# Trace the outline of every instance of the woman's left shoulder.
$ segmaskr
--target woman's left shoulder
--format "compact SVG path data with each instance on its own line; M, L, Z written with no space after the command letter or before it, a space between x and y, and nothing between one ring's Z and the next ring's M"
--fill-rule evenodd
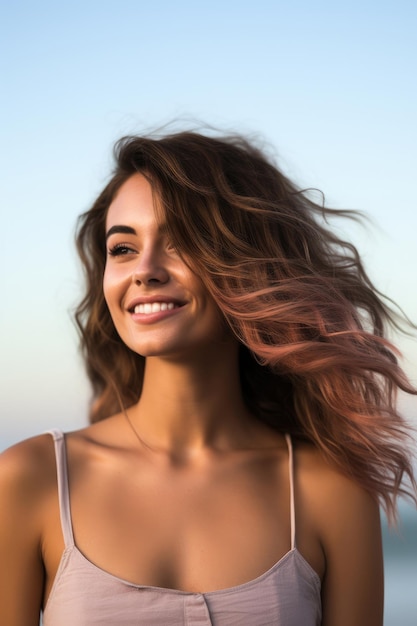
M302 524L307 519L322 547L327 570L338 569L342 563L346 573L351 568L352 572L359 567L373 572L373 565L380 569L382 549L381 528L379 504L377 498L371 493L357 480L347 475L334 463L328 461L315 446L305 443L295 443L294 450L295 485L296 504Z
M301 541L305 530L311 527L321 547L325 566L322 591L323 609L323 625L342 626L353 624L371 626L382 624L383 600L383 569L380 515L377 498L362 486L359 481L346 475L334 464L330 462L313 446L302 443L294 446L296 501Z
M356 479L348 475L333 462L329 461L318 448L307 442L295 442L294 447L294 465L296 482L303 493L309 494L309 499L318 511L326 510L326 520L330 514L341 516L345 515L349 512L350 516L360 511L361 517L367 510L374 516L375 510L379 510L377 499Z

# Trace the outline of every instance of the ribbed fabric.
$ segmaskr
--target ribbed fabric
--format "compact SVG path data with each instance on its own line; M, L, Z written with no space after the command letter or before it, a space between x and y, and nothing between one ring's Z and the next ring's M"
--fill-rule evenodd
M99 568L85 558L74 543L71 519L65 441L63 433L59 431L52 431L56 450L59 501L62 529L65 542L65 550L43 616L43 626L262 626L320 626L321 620L320 579L296 548L292 442L290 436L286 437L289 453L289 465L291 504L291 550L264 574L246 583L230 588L204 593L192 593L156 587L137 585L121 579Z

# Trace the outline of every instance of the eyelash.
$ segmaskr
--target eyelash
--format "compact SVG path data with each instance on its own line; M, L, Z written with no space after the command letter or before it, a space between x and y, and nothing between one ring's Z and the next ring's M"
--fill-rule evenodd
M117 244L113 246L114 247L109 248L108 253L110 256L119 256L124 255L130 253L134 253L135 251L133 248L126 244L120 243Z
M133 254L138 252L129 245L122 243L118 243L108 249L108 254L113 257L125 255L131 253ZM172 243L168 242L166 247L168 251L176 252L175 246Z

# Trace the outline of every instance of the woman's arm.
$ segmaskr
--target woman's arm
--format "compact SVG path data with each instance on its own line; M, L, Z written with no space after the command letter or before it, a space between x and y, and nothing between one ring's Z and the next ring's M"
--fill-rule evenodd
M331 472L322 492L322 514L321 521L323 550L325 555L326 569L322 591L323 613L323 626L383 626L383 567L382 544L380 518L378 505L372 496L352 481L336 473Z
M9 626L38 626L42 602L44 583L44 571L41 553L42 519L44 498L48 480L45 461L45 438L37 438L12 447L0 456L0 623Z

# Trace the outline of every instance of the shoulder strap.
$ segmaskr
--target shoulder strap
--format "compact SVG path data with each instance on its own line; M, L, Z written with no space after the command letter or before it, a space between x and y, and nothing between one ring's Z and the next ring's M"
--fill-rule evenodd
M293 447L291 437L288 433L285 437L288 448L288 456L289 476L290 498L290 515L291 537L291 551L296 547L295 524L295 505L294 482L294 470Z
M52 430L48 432L53 436L55 450L57 471L58 497L62 530L66 548L70 547L74 545L74 540L72 528L70 505L69 492L68 471L65 438L63 432L59 430Z

